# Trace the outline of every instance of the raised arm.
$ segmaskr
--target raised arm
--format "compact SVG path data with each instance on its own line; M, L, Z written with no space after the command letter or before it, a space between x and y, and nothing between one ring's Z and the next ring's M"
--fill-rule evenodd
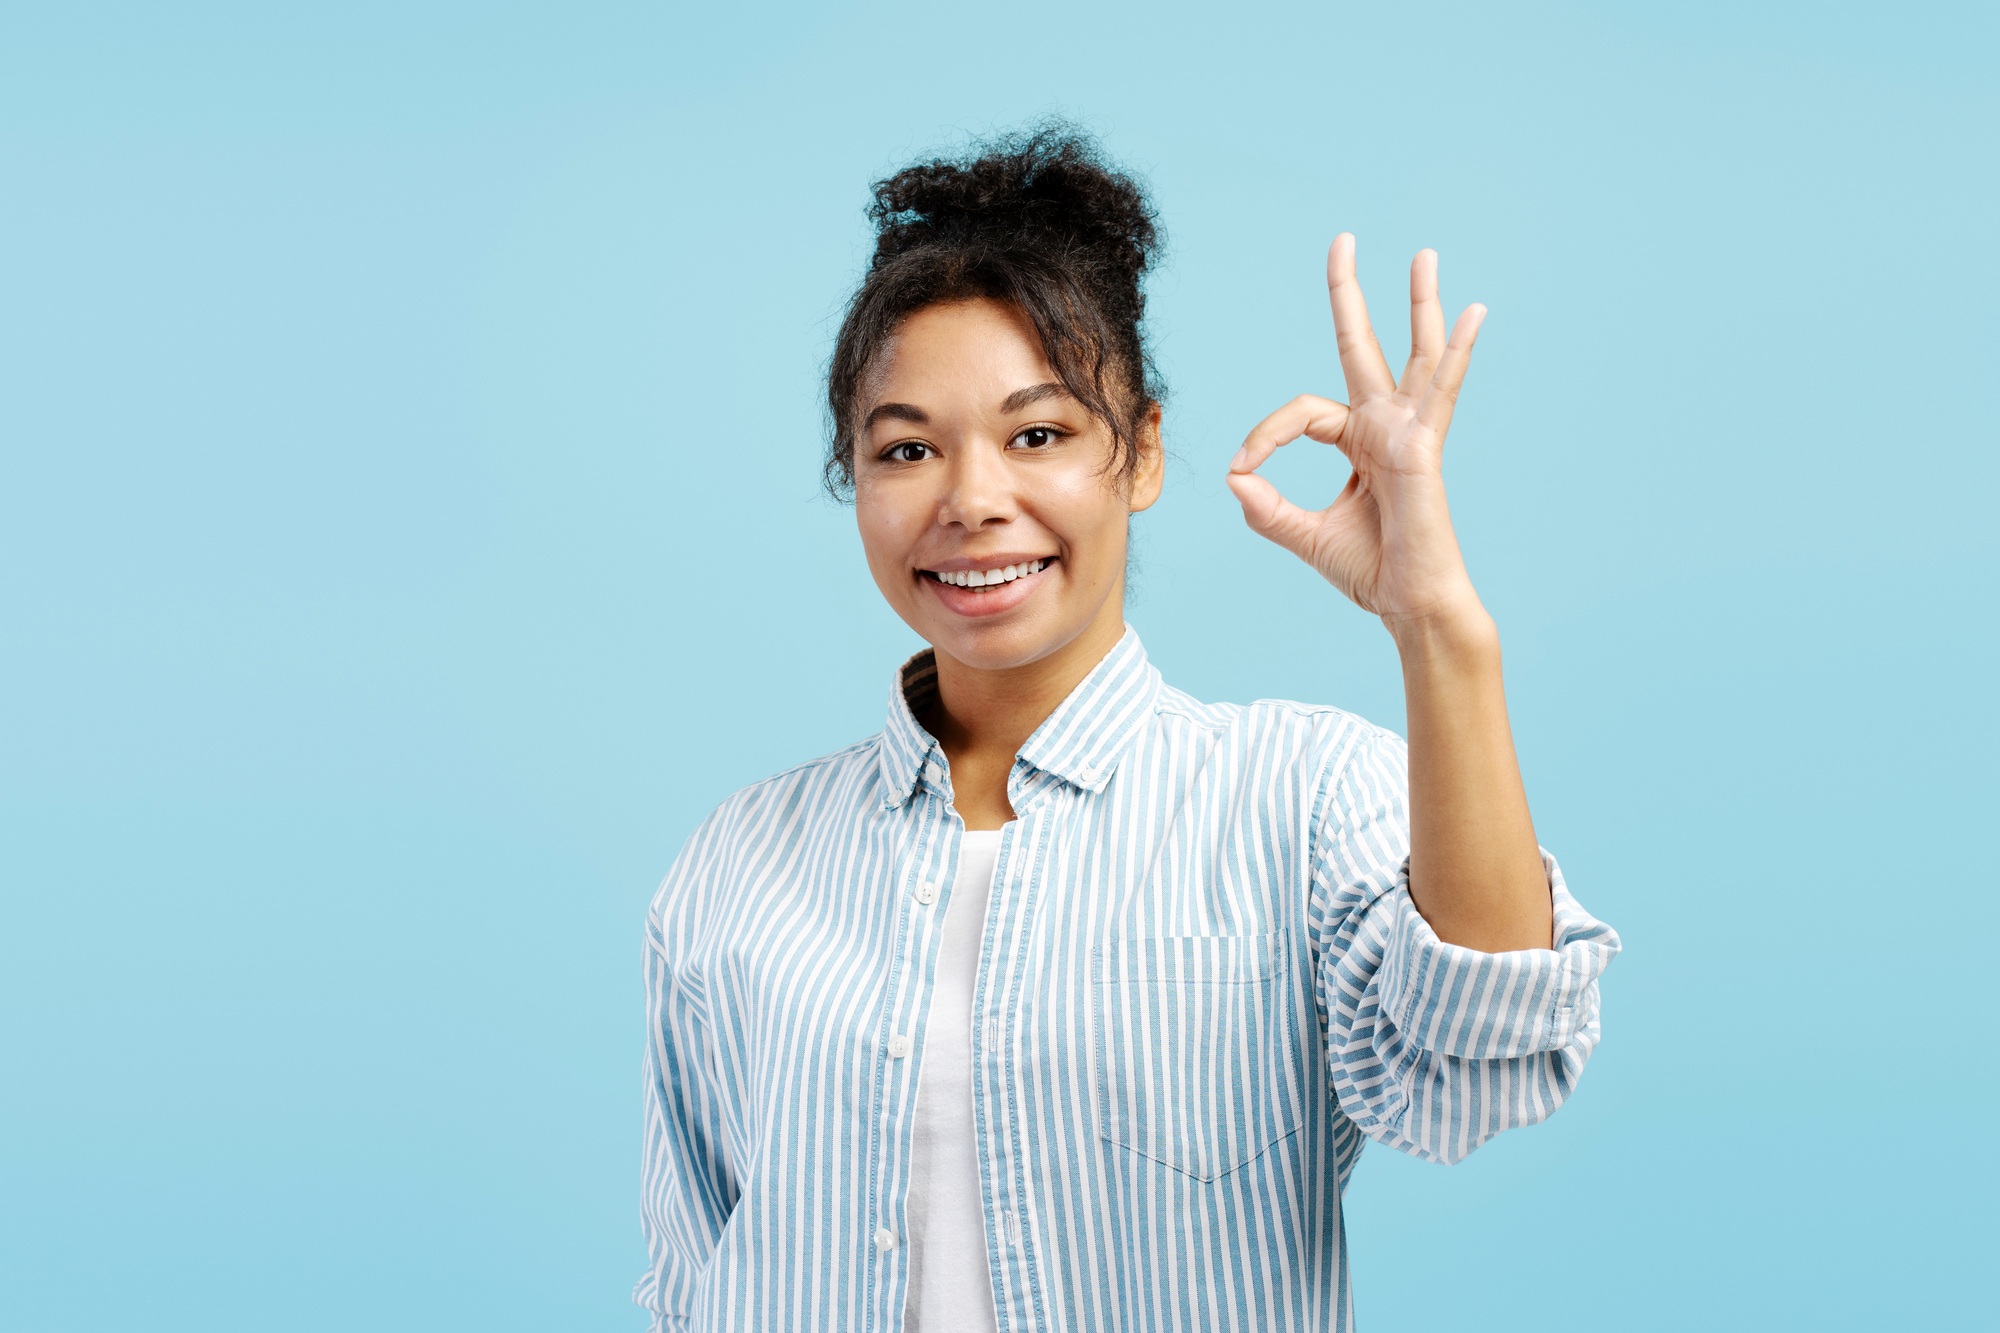
M1485 308L1475 304L1460 314L1448 339L1438 295L1436 252L1420 251L1411 268L1411 352L1400 381L1392 374L1369 320L1354 268L1355 238L1344 232L1331 245L1326 274L1348 404L1302 395L1258 423L1232 461L1227 481L1253 530L1299 555L1358 605L1381 618L1399 649L1405 682L1409 736L1410 898L1441 941L1487 952L1550 948L1554 940L1551 890L1525 797L1505 706L1498 632L1471 584L1452 527L1440 468L1443 444ZM1277 448L1303 436L1339 447L1353 471L1332 505L1312 512L1293 504L1255 471Z

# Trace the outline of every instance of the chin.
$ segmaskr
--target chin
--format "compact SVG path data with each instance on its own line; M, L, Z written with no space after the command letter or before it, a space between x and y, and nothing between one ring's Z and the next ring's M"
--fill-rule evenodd
M1028 665L1058 650L1075 637L1075 632L1065 634L1032 624L973 627L954 626L926 637L935 650L972 669L986 671L1001 671Z
M929 615L911 624L940 656L945 656L966 667L980 671L1005 671L1026 666L1060 651L1088 629L1089 617L1059 620L1046 614L1046 609L1038 608L1043 614L1001 616L988 623L969 623L956 617Z

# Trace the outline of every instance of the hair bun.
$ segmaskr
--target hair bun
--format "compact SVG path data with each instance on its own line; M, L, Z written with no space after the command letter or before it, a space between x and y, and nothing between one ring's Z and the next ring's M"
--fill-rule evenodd
M894 345L903 320L933 305L984 299L1009 305L1030 323L1051 371L1077 403L1109 428L1120 484L1135 476L1147 450L1147 414L1164 392L1145 344L1143 278L1160 244L1154 214L1139 183L1107 164L1088 135L1060 120L1046 120L1007 136L970 146L962 155L919 162L874 185L868 213L877 231L874 259L847 308L828 368L827 400L832 436L823 474L834 496L851 494L868 375Z
M878 231L874 268L911 250L929 245L1051 252L1069 262L1084 259L1115 271L1135 286L1150 264L1159 242L1154 216L1142 189L1130 178L1104 164L1093 140L1085 132L1060 122L1046 122L1027 131L977 146L960 158L943 158L911 166L876 184L868 214Z

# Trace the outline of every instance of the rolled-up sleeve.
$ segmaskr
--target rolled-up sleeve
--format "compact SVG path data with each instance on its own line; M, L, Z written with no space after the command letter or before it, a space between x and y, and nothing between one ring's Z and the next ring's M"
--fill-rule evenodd
M1487 953L1441 941L1410 898L1407 751L1401 737L1342 715L1314 815L1313 898L1318 999L1326 1022L1326 1060L1341 1109L1363 1133L1421 1158L1452 1163L1505 1129L1542 1121L1567 1099L1599 1038L1599 977L1621 945L1611 928L1591 917L1571 896L1554 857L1542 851L1554 908L1554 948Z

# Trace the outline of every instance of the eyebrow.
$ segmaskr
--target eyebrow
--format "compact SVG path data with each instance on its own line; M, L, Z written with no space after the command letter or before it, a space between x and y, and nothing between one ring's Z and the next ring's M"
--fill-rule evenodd
M1010 394L999 405L1000 414L1014 413L1031 404L1053 398L1070 396L1068 389L1060 383L1051 381L1025 387ZM912 404L897 402L887 402L876 405L868 412L862 427L864 434L880 420L897 420L921 425L929 423L929 418L923 410Z
M930 419L921 409L911 404L896 402L880 403L870 410L865 419L862 427L864 434L879 420L897 420L926 425Z
M1011 413L1031 404L1052 398L1069 396L1069 390L1059 382L1045 382L1014 391L1002 402L999 409L1002 414Z

